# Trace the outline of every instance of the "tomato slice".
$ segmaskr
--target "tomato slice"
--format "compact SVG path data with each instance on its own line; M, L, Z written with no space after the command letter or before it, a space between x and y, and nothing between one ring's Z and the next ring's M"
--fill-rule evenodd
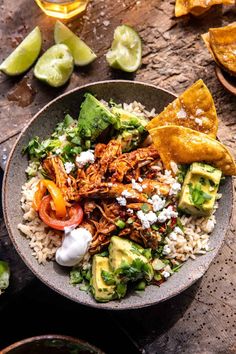
M67 215L65 218L61 219L55 218L51 216L53 211L52 212L51 205L52 198L49 194L42 199L39 209L39 215L43 222L52 228L58 230L64 230L65 227L70 227L75 226L75 227L81 223L83 218L83 211L80 205L79 204L75 204L68 208L67 209Z

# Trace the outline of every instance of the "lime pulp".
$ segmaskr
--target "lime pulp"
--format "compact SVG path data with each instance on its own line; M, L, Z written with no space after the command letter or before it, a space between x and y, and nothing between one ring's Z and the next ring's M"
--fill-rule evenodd
M39 59L34 69L34 73L35 77L44 82L50 85L50 86L57 87L61 86L67 82L71 75L73 71L74 65L73 57L69 49L66 45L62 44L56 44L48 49Z
M120 69L127 72L133 72L137 70L140 66L142 61L142 44L141 39L137 32L134 29L127 25L121 25L116 28L114 34L114 39L112 43L111 49L107 52L106 57L108 63L112 68Z

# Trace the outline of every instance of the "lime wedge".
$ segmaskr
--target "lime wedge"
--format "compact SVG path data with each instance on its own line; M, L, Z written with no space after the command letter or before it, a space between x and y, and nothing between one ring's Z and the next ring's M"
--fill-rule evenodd
M142 59L142 44L141 39L137 32L134 29L127 25L121 25L116 28L114 34L114 39L111 48L106 55L107 62L112 68L120 69L127 72L134 72L140 67Z
M73 57L69 49L66 45L62 44L56 44L48 49L39 59L34 69L34 73L35 77L44 82L50 85L50 86L57 87L61 86L67 82L71 75L73 70L74 64Z
M0 66L0 70L6 74L12 76L19 75L23 73L30 68L37 58L39 54L41 49L42 39L40 30L38 26L34 28L18 46L2 63Z
M62 23L58 20L55 25L54 32L54 39L57 44L62 43L68 46L73 56L75 64L79 66L84 66L89 64L96 59L96 55L88 46L85 42L84 42L77 36L67 27Z

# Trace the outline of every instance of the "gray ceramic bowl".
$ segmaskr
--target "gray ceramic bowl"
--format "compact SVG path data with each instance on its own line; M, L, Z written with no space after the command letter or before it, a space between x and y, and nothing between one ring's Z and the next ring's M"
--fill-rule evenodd
M49 335L42 335L21 340L9 346L1 351L0 352L2 354L41 354L43 353L50 354L105 354L101 350L93 346L88 343L76 338L60 335L51 334Z
M63 119L66 112L77 118L84 94L89 91L100 99L108 100L112 98L117 102L131 102L135 100L141 102L150 110L154 107L158 113L169 103L175 99L174 95L160 88L143 83L124 81L107 81L90 84L73 90L57 98L44 107L31 121L21 134L14 147L9 158L4 181L3 196L5 221L10 236L16 249L26 264L34 273L40 279L47 285L61 294L75 301L85 305L106 309L111 309L115 310L139 308L156 304L178 294L192 284L203 275L216 255L224 238L229 223L232 206L232 178L227 178L225 183L221 188L222 195L216 215L217 224L210 240L210 246L212 250L205 255L198 257L195 261L189 260L184 264L180 271L175 274L166 282L159 287L149 286L143 294L130 293L120 301L113 301L104 304L96 302L90 295L69 284L68 270L59 266L54 262L50 262L45 266L39 265L32 255L27 241L17 229L17 225L22 219L22 212L20 207L21 187L26 180L25 170L27 166L27 157L21 154L22 149L33 136L37 135L42 138L49 137L57 123Z

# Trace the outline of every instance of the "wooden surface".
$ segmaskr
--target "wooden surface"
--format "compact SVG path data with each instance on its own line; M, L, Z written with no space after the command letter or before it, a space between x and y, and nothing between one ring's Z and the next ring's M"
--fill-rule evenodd
M126 78L155 84L179 94L196 80L202 78L212 92L220 121L219 137L235 154L236 140L236 98L225 91L217 80L214 70L214 64L201 39L201 34L207 32L209 27L220 27L236 20L236 7L216 7L200 18L187 17L179 19L174 18L174 1L158 0L116 0L93 0L85 16L70 23L71 28L81 36L94 50L98 55L98 59L89 67L75 70L68 85L60 89L51 89L38 82L32 75L32 69L23 77L13 79L0 74L0 165L4 167L7 155L18 134L34 114L49 101L63 92L85 83L107 79ZM133 339L140 349L147 353L181 353L232 354L236 352L236 275L236 245L235 241L236 223L235 202L231 225L220 253L203 278L189 289L177 297L154 308L112 315L112 320L117 322ZM41 28L44 40L43 51L52 45L54 20L45 16L31 0L18 0L17 5L15 0L0 0L0 61L6 57L23 37L37 24ZM135 27L139 32L143 40L143 65L135 75L112 71L107 66L104 55L110 45L114 28L122 22ZM33 276L20 261L10 243L2 220L0 231L0 256L10 259L13 271L13 281L8 294L12 294L31 282ZM20 107L21 102L10 102L8 98L16 88L25 84L25 78L32 89L25 92L32 103L25 107ZM7 293L1 301L7 301Z

